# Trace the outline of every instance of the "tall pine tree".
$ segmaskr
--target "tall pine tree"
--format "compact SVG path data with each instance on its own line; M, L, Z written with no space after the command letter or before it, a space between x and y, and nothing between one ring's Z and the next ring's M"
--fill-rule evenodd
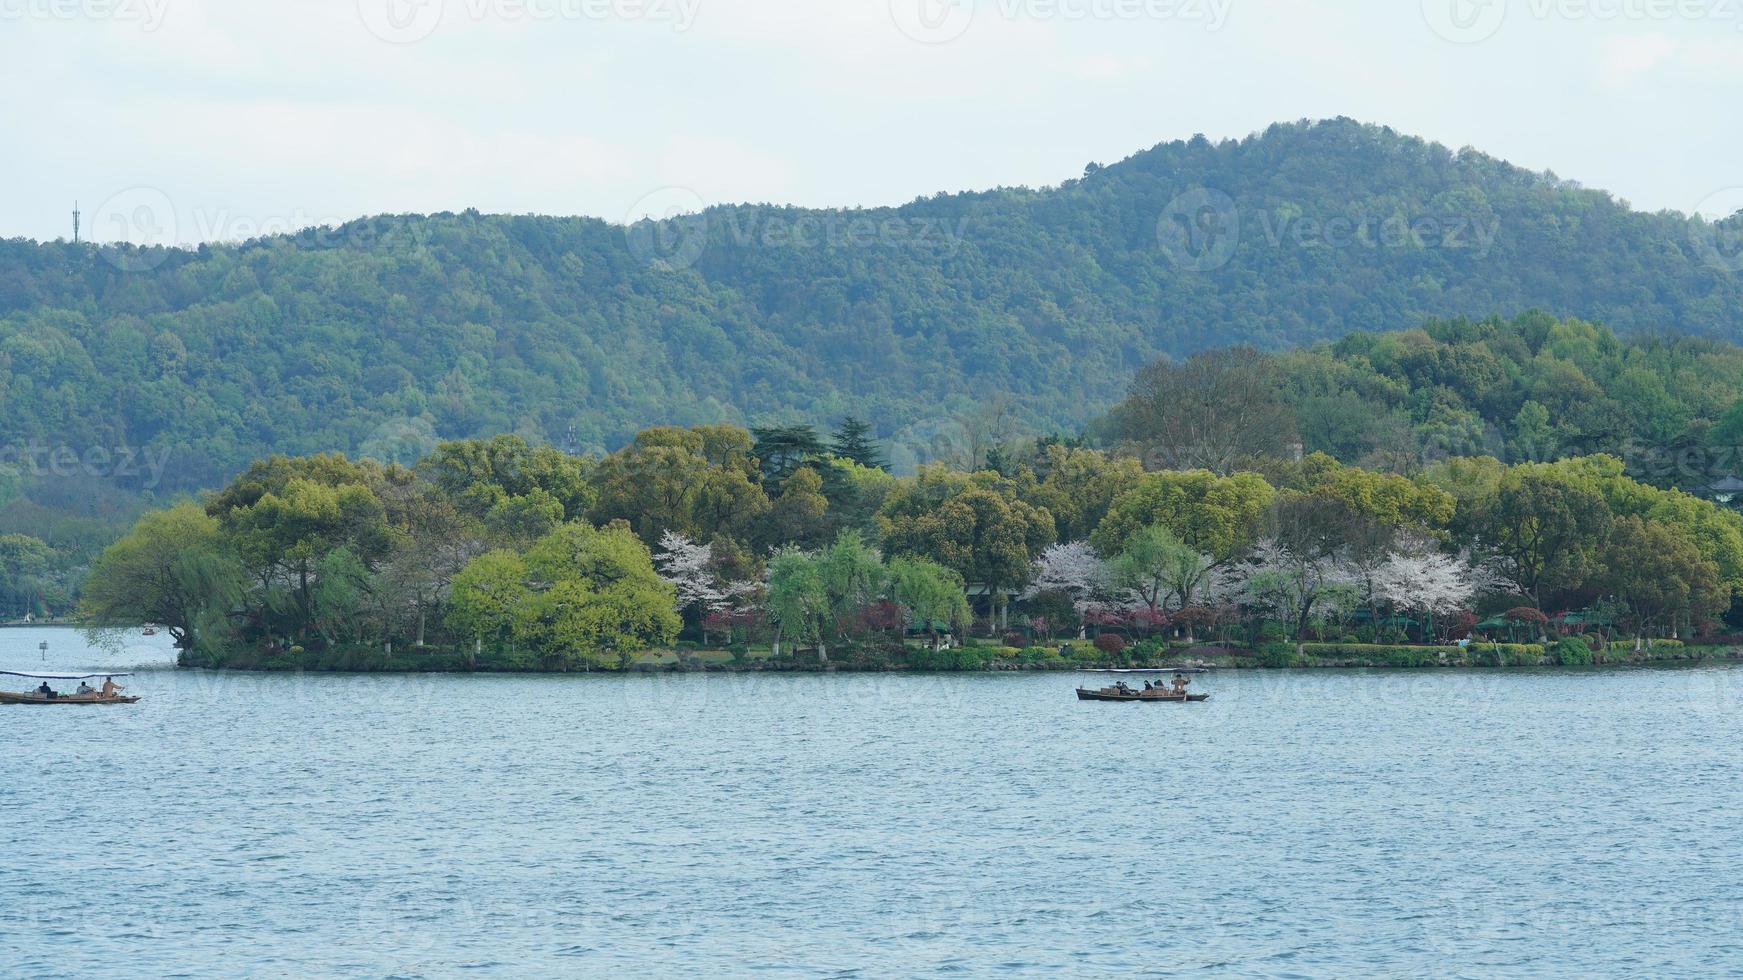
M888 459L881 448L872 436L870 424L849 415L842 421L835 434L830 449L834 455L850 460L862 466L883 469L889 469Z
M826 455L830 450L811 426L805 425L787 426L752 429L755 442L752 452L760 460L765 488L778 487L795 471L817 457Z

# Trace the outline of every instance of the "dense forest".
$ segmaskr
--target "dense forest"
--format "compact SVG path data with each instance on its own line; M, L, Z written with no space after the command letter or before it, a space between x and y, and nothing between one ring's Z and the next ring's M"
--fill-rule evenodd
M1242 349L1200 353L1182 362L1162 362L1138 373L1129 399L1089 428L1098 441L1144 444L1171 437L1189 451L1164 454L1168 464L1222 466L1233 451L1281 453L1292 446L1370 468L1408 473L1449 457L1491 456L1515 463L1603 453L1623 460L1630 475L1644 482L1702 493L1743 467L1743 348L1704 338L1619 337L1603 326L1531 311L1514 318L1434 320L1417 329L1380 333L1354 332L1333 343L1274 355ZM1193 410L1215 413L1228 401L1247 406L1244 427L1218 429Z
M1038 639L1095 636L1094 656L1215 637L1220 646L1287 664L1315 640L1343 650L1412 642L1426 648L1479 635L1530 640L1520 662L1586 663L1609 643L1725 636L1743 580L1743 515L1715 500L1633 478L1602 443L1646 430L1620 377L1672 378L1700 356L1738 357L1705 342L1627 347L1599 327L1531 315L1512 321L1454 321L1277 356L1234 347L1147 366L1099 429L1107 446L986 431L973 458L897 476L867 423L849 417L829 439L807 425L650 427L607 456L573 455L511 435L444 443L411 467L335 454L259 459L221 490L150 514L99 558L83 592L83 611L96 626L150 622L168 627L189 663L242 666L426 666L529 670L615 669L678 641L782 658L802 648L822 663L963 669L982 662L940 642L972 631L999 640L995 656L1018 657ZM1494 436L1506 457L1449 452L1443 423L1463 411L1473 431L1523 417ZM1329 374L1384 440L1309 412ZM1562 405L1550 394L1588 371L1623 397ZM1662 402L1720 415L1704 447L1736 420L1716 391ZM1631 421L1636 427L1588 433L1582 423ZM1681 434L1693 420L1679 416L1662 432Z
M1510 315L1535 307L1602 322L1629 336L1662 332L1736 338L1743 288L1703 247L1702 229L1674 214L1642 214L1598 191L1370 126L1342 120L1277 126L1242 141L1167 143L1055 187L941 195L896 208L830 212L746 204L629 229L590 219L453 214L384 217L237 244L145 251L22 241L0 243L0 392L12 441L172 450L161 485L173 489L214 487L260 455L345 450L417 458L438 440L512 432L573 451L612 451L649 423L826 424L849 413L868 419L905 466L954 438L953 416L1003 393L1032 430L1072 430L1119 399L1133 370L1156 357L1238 344L1279 351L1366 330L1400 329L1432 317Z
M1443 454L1482 452L1537 458L1601 448L1655 484L1688 483L1650 455L1706 445L1735 385L1735 352L1707 341L1735 337L1743 293L1724 241L1735 229L1639 212L1599 191L1348 120L1278 125L1244 140L1167 143L1049 188L944 194L895 208L815 211L744 204L627 228L590 219L487 215L382 216L343 226L186 250L0 241L0 534L23 534L3 588L7 614L65 607L83 568L144 506L220 485L270 454L343 453L410 465L444 442L513 432L533 444L598 456L621 447L648 424L829 425L849 414L866 419L901 473L924 461L985 464L985 448L1010 434L1089 431L1125 395L1135 371L1156 359L1242 344L1273 353L1328 342L1352 332L1396 330L1435 320L1422 336L1360 333L1287 365L1292 410L1307 450L1381 466L1377 452L1403 456L1437 442ZM1528 330L1513 343L1459 318L1540 308L1614 327L1624 340L1567 326L1548 346Z
M1002 479L1040 479L1059 463L1051 453L1076 453L1124 476L1147 470L1274 473L1281 460L1317 459L1415 480L1487 459L1509 466L1597 456L1641 493L1682 488L1701 501L1720 500L1728 514L1743 483L1731 484L1743 437L1743 350L1713 339L1621 339L1603 327L1533 312L1508 320L1438 320L1405 332L1351 334L1332 344L1276 354L1231 347L1153 363L1138 373L1121 403L1074 438L1028 434L996 402L961 417L965 444L941 459L946 471L922 470L920 486L936 486L938 472L995 473ZM552 500L523 489L467 503L480 539L529 547L538 535L511 531L519 525L548 529L564 520L621 521L651 546L670 530L708 542L723 534L746 566L786 545L818 549L846 530L877 540L876 514L891 484L887 444L856 418L830 443L802 424L746 430L727 425L648 429L604 458L534 446L522 439L444 444L412 469L366 458L344 482L375 488L391 473L423 475L450 496L481 493L450 471L455 455L512 440L514 458L533 452L538 471L570 472ZM85 565L124 528L107 533L101 520L60 518L45 539L19 532L0 536L0 598L13 615L71 610ZM1111 533L1079 518L1071 495L1024 495L1023 504L1047 510L1058 534L1115 548ZM11 505L15 513L44 508L22 496ZM674 516L673 508L697 507L705 516ZM466 471L491 471L502 464L467 463ZM525 460L512 465L527 480ZM258 462L242 479L257 479Z

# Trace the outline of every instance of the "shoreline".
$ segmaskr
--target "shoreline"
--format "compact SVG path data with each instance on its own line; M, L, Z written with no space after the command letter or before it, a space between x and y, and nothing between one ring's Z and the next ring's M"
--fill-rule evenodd
M1550 661L1507 663L1450 662L1407 663L1365 658L1310 657L1287 664L1265 664L1248 658L1145 664L992 661L975 670L942 670L915 668L905 665L865 665L848 662L758 661L719 663L695 660L668 663L639 662L620 669L572 670L520 670L485 665L475 669L413 661L359 664L302 662L291 664L232 666L176 665L176 670L250 674L436 674L508 676L727 674L904 674L918 676L1021 673L1090 674L1137 670L1163 671L1188 666L1205 668L1213 674L1331 670L1386 670L1424 672L1535 670L1586 670L1622 668L1696 666L1706 664L1743 664L1743 647L1718 650L1696 650L1603 659L1590 664L1561 664Z
M954 648L955 664L935 667L920 658L938 659L923 649L835 649L828 661L820 661L813 650L772 659L764 648L750 652L687 646L646 651L624 667L586 666L558 670L508 663L493 655L473 663L458 650L442 647L402 650L391 656L375 646L268 654L258 650L236 650L213 663L177 650L175 662L155 665L170 669L265 674L310 673L351 674L467 674L504 675L755 673L839 674L856 673L913 674L1092 673L1114 671L1161 671L1185 666L1227 672L1357 669L1447 671L1613 667L1661 667L1743 663L1743 646L1685 646L1675 640L1659 640L1654 647L1636 651L1630 642L1618 642L1594 653L1589 663L1560 661L1554 644L1476 644L1463 647L1307 643L1298 655L1292 645L1274 645L1262 651L1231 647L1226 655L1203 656L1215 647L1181 645L1145 658L1092 659L1079 641L1066 641L1073 655L1060 657L1050 645L1024 649L979 645ZM74 623L0 624L13 628L80 630Z

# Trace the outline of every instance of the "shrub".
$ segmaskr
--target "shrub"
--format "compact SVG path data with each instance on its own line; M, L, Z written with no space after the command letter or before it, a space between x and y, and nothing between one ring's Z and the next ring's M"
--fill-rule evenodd
M1258 659L1261 666L1268 668L1287 668L1295 666L1298 659L1292 647L1285 643L1270 643L1260 649Z
M1099 659L1100 653L1093 644L1085 642L1073 642L1065 645L1067 649L1067 656L1071 659L1081 661L1093 661Z
M1304 644L1302 652L1314 656L1358 661L1369 666L1402 667L1422 667L1436 665L1442 662L1443 656L1450 658L1461 656L1463 651L1455 646L1418 646L1362 644Z
M1350 644L1344 643L1308 643L1303 645L1304 652L1325 656L1363 656L1401 650L1414 652L1447 653L1456 653L1461 650L1457 646L1447 645Z
M1033 644L1028 635L1015 631L1004 633L1002 639L1003 645L1008 648L1025 649Z
M1468 648L1474 663L1485 666L1534 666L1542 663L1546 657L1545 648L1540 644L1505 644L1475 643Z
M910 649L907 654L908 665L915 670L944 672L977 671L984 668L984 661L981 654L978 650L963 648L934 651L928 648Z
M1569 637L1561 640L1553 646L1553 656L1557 664L1564 666L1581 666L1593 664L1594 656L1590 646L1581 638Z
M1127 643L1124 637L1114 633L1104 633L1095 639L1094 644L1095 648L1108 655L1117 657L1125 650Z
M1729 647L1743 646L1743 635L1714 635L1696 636L1690 641L1692 645L1700 646Z
M1168 650L1167 641L1153 638L1139 642L1132 649L1132 656L1143 659L1152 659L1166 655Z
M1646 644L1648 649L1657 650L1677 650L1683 648L1684 644L1681 640L1673 639L1649 639Z
M910 649L907 654L907 659L911 669L929 671L948 670L954 662L953 650L935 650L928 648Z

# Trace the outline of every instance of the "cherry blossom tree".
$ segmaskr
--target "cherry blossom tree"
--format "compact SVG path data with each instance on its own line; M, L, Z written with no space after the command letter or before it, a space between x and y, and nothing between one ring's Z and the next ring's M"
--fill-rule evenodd
M1027 599L1044 592L1058 592L1068 595L1079 614L1084 613L1106 593L1110 577L1107 565L1085 541L1051 545L1044 550L1035 564L1032 582L1021 598Z
M677 590L676 611L683 614L693 609L701 616L727 607L729 596L717 583L713 565L712 545L700 545L676 531L666 530L660 541L662 553L653 559L659 575Z
M1246 580L1247 598L1251 604L1281 620L1291 628L1299 655L1303 650L1303 637L1314 614L1327 615L1356 604L1359 600L1355 572L1342 555L1335 553L1315 553L1304 548L1289 548L1273 538L1259 544L1251 560L1251 573Z
M1429 545L1419 545L1410 549L1393 552L1373 570L1368 580L1374 599L1402 611L1427 613L1430 619L1429 633L1433 633L1432 618L1451 616L1467 608L1477 591L1479 576L1465 559L1440 552Z

